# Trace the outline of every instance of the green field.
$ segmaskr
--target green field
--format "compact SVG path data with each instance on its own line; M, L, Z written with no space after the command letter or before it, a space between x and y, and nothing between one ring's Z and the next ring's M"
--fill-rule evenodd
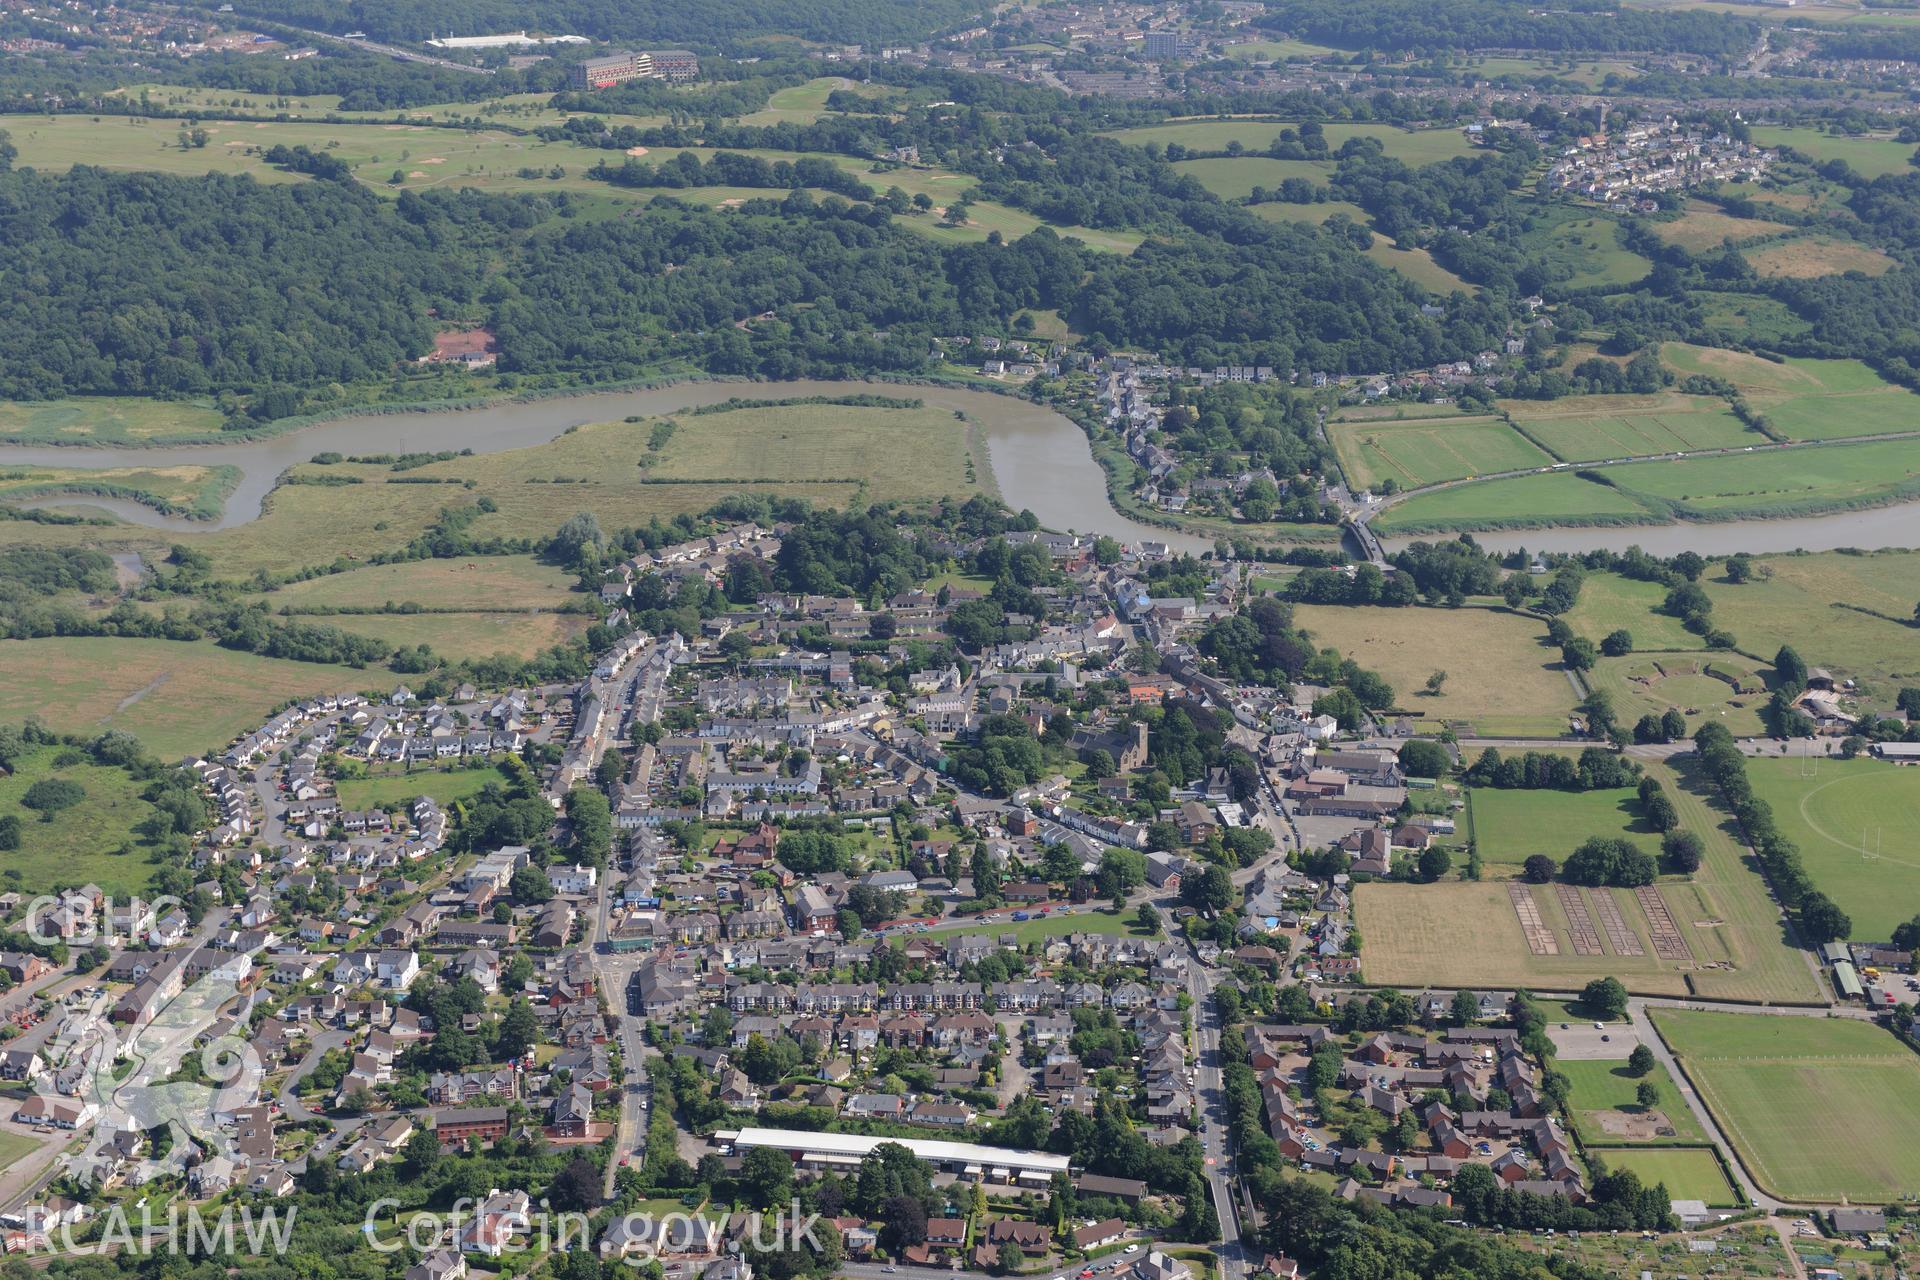
M1663 344L1662 359L1681 374L1702 373L1732 381L1778 433L1797 440L1841 439L1853 436L1920 430L1920 397L1886 381L1862 361L1792 357L1778 363L1743 353L1679 344Z
M1641 821L1637 795L1632 787L1584 792L1545 790L1474 788L1470 800L1476 847L1484 861L1515 872L1530 854L1547 853L1559 863L1580 844L1591 837L1624 837L1657 857L1660 837Z
M1738 218L1699 202L1694 202L1676 219L1651 224L1654 232L1664 243L1676 245L1695 253L1711 250L1730 240L1734 244L1781 234L1792 230L1790 225L1761 219Z
M133 829L154 811L140 795L145 786L121 769L88 762L56 766L57 747L41 747L23 756L13 775L0 774L0 816L18 816L22 827L20 847L3 855L7 887L31 894L92 881L117 897L130 897L144 890L153 872L146 849L135 846ZM20 802L32 784L49 777L77 782L87 793L80 803L56 812L50 822Z
M1909 620L1920 576L1920 555L1898 550L1863 554L1826 553L1769 557L1759 561L1760 579L1737 585L1725 582L1722 570L1711 571L1702 579L1714 604L1714 621L1738 637L1743 649L1771 655L1784 643L1794 643L1811 662L1876 687L1880 705L1890 699L1897 684L1920 684L1920 656Z
M1715 336L1727 341L1749 342L1768 345L1787 342L1803 337L1809 331L1809 325L1778 299L1758 295L1701 291L1695 291L1690 295L1701 307L1703 325Z
M1382 237L1376 236L1364 255L1377 263L1397 272L1432 292L1443 296L1456 291L1470 294L1476 291L1476 286L1455 274L1435 260L1427 249L1419 248L1399 248Z
M1553 1068L1567 1076L1572 1086L1570 1106L1578 1133L1584 1143L1697 1141L1704 1142L1708 1139L1664 1066L1657 1062L1645 1076L1633 1075L1624 1061L1556 1058ZM1653 1082L1660 1092L1660 1100L1654 1109L1672 1134L1641 1134L1639 1126L1649 1123L1637 1100L1637 1087L1644 1080Z
M1510 76L1531 80L1546 76L1596 86L1609 74L1629 78L1639 74L1639 69L1634 63L1623 61L1581 61L1559 58L1521 58L1496 56L1480 58L1471 63L1471 70L1488 79Z
M1262 156L1182 160L1173 166L1178 173L1192 177L1213 193L1229 201L1246 199L1257 186L1274 192L1288 178L1304 178L1319 186L1324 186L1332 172L1332 163L1306 160L1283 160Z
M511 606L517 608L556 608L583 598L573 590L576 576L527 556L471 556L367 566L286 585L263 597L274 611L410 603L431 609Z
M342 806L348 809L396 808L405 806L421 795L430 796L443 805L477 793L489 782L501 782L502 775L496 768L435 769L357 779L343 779L336 784L336 794Z
M1658 1149L1588 1148L1588 1156L1602 1159L1610 1169L1621 1169L1633 1171L1645 1186L1664 1184L1671 1200L1693 1199L1715 1208L1736 1208L1742 1204L1741 1195L1730 1182L1711 1149L1703 1147Z
M1376 491L1383 481L1391 479L1400 489L1412 489L1449 479L1547 466L1552 460L1500 419L1489 417L1329 424L1326 431L1352 486Z
M1226 51L1227 56L1248 61L1302 59L1312 59L1336 52L1334 48L1298 40L1254 40L1230 45Z
M1268 120L1194 120L1121 130L1108 135L1135 146L1178 144L1197 151L1222 151L1236 141L1249 151L1264 151L1284 130L1298 125ZM1386 154L1415 167L1471 153L1472 148L1462 131L1450 129L1410 131L1383 124L1327 123L1323 128L1329 150L1336 152L1351 137L1370 137L1380 140Z
M1655 1024L1759 1185L1774 1196L1805 1201L1884 1203L1912 1193L1920 1183L1920 1058L1879 1027L1853 1020L1714 1013L1657 1008L1651 1011Z
M927 932L931 938L959 934L983 934L994 937L1011 933L1021 947L1076 933L1143 936L1136 926L1133 911L1115 914L1106 909L1061 913L1057 912L1046 917L1017 922L1011 920L1009 911L997 912L997 919L985 921L970 920L960 925L935 927Z
M1687 630L1680 619L1661 611L1668 590L1663 584L1627 578L1610 572L1588 573L1574 607L1565 617L1576 632L1598 644L1606 635L1623 628L1631 634L1637 650L1696 650L1703 647L1702 639Z
M1296 622L1322 647L1330 646L1384 677L1396 690L1396 706L1421 720L1422 728L1435 731L1447 722L1465 722L1482 734L1557 735L1564 732L1575 696L1559 666L1559 650L1546 644L1541 621L1502 610L1425 608L1390 609L1299 604L1295 610ZM1424 693L1425 681L1436 669L1448 672L1440 697Z
M1915 152L1915 145L1884 137L1855 137L1829 134L1815 129L1802 127L1757 126L1752 129L1753 142L1767 146L1790 146L1820 163L1841 159L1864 177L1871 178L1911 172L1909 159Z
M0 439L16 443L75 443L98 444L158 443L171 440L218 437L223 417L211 404L195 401L162 401L136 397L76 397L55 401L32 403L0 402Z
M1550 402L1501 402L1526 432L1562 461L1580 462L1663 453L1734 448L1769 442L1766 437L1748 428L1716 398L1664 395L1572 397Z
M1920 913L1920 854L1914 851L1910 833L1920 826L1920 771L1870 759L1813 761L1775 758L1750 760L1747 774L1755 793L1769 803L1782 834L1798 844L1806 871L1816 885L1852 917L1854 939L1885 942L1895 927Z
M1343 201L1324 201L1305 204L1281 202L1267 202L1248 206L1250 213L1270 222L1302 222L1318 225L1337 215L1344 215L1353 222L1364 225L1370 220L1367 212L1357 205Z
M593 622L590 616L578 614L465 611L444 613L335 615L313 620L399 647L413 648L424 644L435 653L455 661L484 659L501 656L526 660L582 634Z
M1869 245L1828 235L1806 235L1766 245L1743 254L1761 278L1812 278L1855 271L1872 276L1883 274L1898 264L1891 256Z
M1557 206L1544 211L1537 228L1523 238L1524 247L1539 258L1551 277L1572 288L1631 284L1643 278L1651 268L1649 260L1626 248L1621 239L1621 225L1610 217L1578 215L1574 210Z
M1382 534L1460 529L1495 528L1502 526L1598 523L1644 523L1650 519L1645 507L1617 489L1590 481L1569 472L1507 478L1461 485L1412 497L1388 508L1372 523Z
M58 733L95 734L108 727L131 731L162 759L175 759L221 747L287 700L329 692L352 692L394 683L388 673L262 657L201 642L89 637L0 641L0 721L17 721L36 714Z
M1417 495L1384 511L1375 526L1384 532L1586 523L1641 523L1803 515L1906 499L1920 492L1920 453L1905 439L1824 448L1779 450L1631 463L1597 470L1605 485L1570 472L1505 478Z

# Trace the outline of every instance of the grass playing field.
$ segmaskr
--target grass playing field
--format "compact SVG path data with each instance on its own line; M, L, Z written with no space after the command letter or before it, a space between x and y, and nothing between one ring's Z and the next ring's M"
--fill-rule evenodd
M1920 772L1876 760L1761 759L1750 760L1747 774L1756 794L1768 802L1782 833L1799 846L1805 868L1815 884L1852 917L1854 939L1886 941L1895 927L1920 913L1920 854L1913 850L1910 834L1920 823Z
M1521 865L1530 854L1546 853L1559 863L1579 845L1591 837L1625 838L1657 857L1660 837L1642 821L1637 794L1632 787L1575 793L1552 790L1475 788L1469 797L1476 847L1492 874L1517 874Z
M1766 437L1748 428L1716 398L1663 394L1573 397L1555 401L1509 401L1501 403L1525 431L1560 460L1578 462L1683 451L1732 448L1768 442Z
M1297 623L1310 632L1319 646L1331 646L1380 674L1396 689L1396 704L1436 730L1442 722L1468 722L1481 734L1559 734L1576 699L1560 668L1558 650L1546 644L1541 622L1502 610L1424 608L1365 608L1301 605L1294 610ZM1448 672L1440 697L1423 692L1428 677L1437 669Z
M37 714L58 732L89 734L116 727L133 733L162 759L173 759L223 746L241 731L258 724L273 708L291 699L327 692L350 692L392 684L386 673L260 657L199 642L93 637L0 641L0 720L15 721Z
M1547 466L1552 460L1501 419L1490 417L1328 424L1327 432L1351 484L1358 488L1377 490L1389 478L1401 489L1417 488L1440 481L1482 474Z
M1728 584L1718 569L1702 578L1714 605L1715 623L1732 631L1748 651L1771 655L1784 643L1794 643L1813 663L1879 688L1883 697L1892 695L1888 685L1920 684L1920 658L1913 629L1908 624L1920 579L1920 555L1900 550L1858 554L1827 553L1770 557L1758 562L1762 577L1741 585ZM1887 616L1860 612L1863 607Z
M90 444L148 443L173 439L215 437L221 430L222 416L212 405L193 401L159 401L136 397L78 397L35 403L0 402L0 439L18 443L84 442Z
M1746 252L1745 256L1757 275L1768 278L1810 278L1856 271L1869 275L1882 275L1896 264L1894 259L1877 249L1859 242L1827 236L1808 236L1775 243Z
M1755 1179L1769 1193L1789 1199L1834 1202L1884 1203L1911 1193L1920 1183L1920 1058L1879 1027L1861 1021L1653 1009L1654 1022Z
M1698 1200L1710 1207L1731 1208L1741 1206L1741 1196L1728 1180L1712 1150L1704 1147L1661 1149L1587 1148L1587 1155L1604 1161L1608 1168L1630 1170L1637 1175L1644 1186L1664 1183L1670 1198Z
M22 825L20 847L4 855L8 886L30 894L49 891L56 885L77 886L91 880L115 896L128 897L145 889L152 872L145 849L136 847L132 832L154 809L140 796L143 786L122 769L87 762L56 766L57 747L42 747L23 756L12 775L0 775L0 816L16 816ZM43 821L41 813L22 804L22 797L33 784L49 777L75 782L85 790L85 799Z
M1907 173L1912 169L1908 161L1915 151L1914 144L1901 142L1889 137L1854 137L1830 134L1815 129L1802 127L1760 126L1752 130L1754 142L1767 146L1790 146L1820 162L1843 160L1857 172L1868 178Z
M1658 1061L1645 1076L1635 1076L1624 1061L1555 1059L1554 1069L1566 1075L1572 1084L1571 1107L1576 1129L1584 1142L1707 1141L1707 1137L1667 1071ZM1651 1081L1661 1093L1651 1116L1637 1102L1637 1088L1642 1081ZM1656 1119L1671 1133L1650 1132Z
M1702 866L1690 881L1664 880L1657 890L1684 936L1692 957L1688 962L1661 960L1650 943L1646 916L1632 892L1613 891L1624 923L1641 937L1643 956L1579 956L1571 948L1564 911L1553 886L1533 886L1532 895L1544 923L1558 939L1559 954L1537 957L1528 948L1504 882L1449 881L1425 886L1375 882L1357 886L1354 906L1363 936L1363 972L1367 981L1402 986L1525 986L1544 991L1576 991L1593 977L1614 975L1636 993L1812 1003L1825 998L1801 951L1787 945L1777 906L1727 830L1726 813L1680 785L1696 779L1652 760L1646 769L1665 783L1685 829L1701 834L1705 848Z

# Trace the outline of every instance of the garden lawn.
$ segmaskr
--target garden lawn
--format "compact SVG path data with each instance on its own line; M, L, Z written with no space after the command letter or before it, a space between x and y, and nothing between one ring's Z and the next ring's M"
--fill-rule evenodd
M0 720L15 721L37 714L59 733L93 734L110 727L131 731L162 759L173 759L222 747L242 731L258 725L276 707L292 699L327 693L360 691L394 683L387 672L267 658L200 642L98 637L0 641Z
M1443 723L1466 722L1483 735L1556 735L1564 730L1574 702L1573 690L1559 668L1559 650L1546 644L1541 621L1499 609L1410 607L1394 608L1300 605L1294 607L1297 624L1311 633L1317 645L1333 647L1386 679L1396 691L1395 705L1420 719L1424 728L1437 729ZM1426 679L1437 669L1448 673L1439 697L1425 694Z
M30 894L47 892L57 885L76 887L91 880L116 897L130 897L145 890L153 870L146 849L136 847L133 829L154 811L141 796L144 786L122 769L88 762L56 767L54 761L61 748L48 746L31 751L20 760L13 775L0 775L0 816L18 816L21 826L21 847L0 855L8 875L7 886ZM85 797L76 804L54 812L50 822L21 801L33 784L50 777L70 781L84 788Z
M1329 424L1326 431L1354 488L1376 490L1388 479L1402 489L1418 488L1444 480L1545 466L1552 460L1499 418L1483 417Z
M1920 913L1920 853L1914 849L1911 833L1920 827L1920 771L1875 760L1808 760L1755 758L1748 763L1748 776L1755 793L1769 803L1781 832L1798 845L1806 871L1814 884L1852 917L1854 939L1886 941L1895 927Z
M1643 1115L1637 1099L1637 1088L1642 1081L1651 1081L1660 1090L1660 1100L1655 1108L1674 1132L1672 1136L1648 1137L1644 1141L1707 1141L1707 1137L1664 1066L1657 1061L1645 1076L1633 1075L1624 1060L1555 1059L1553 1068L1568 1077L1572 1085L1570 1106L1583 1143L1640 1141L1609 1132L1604 1122L1606 1113L1624 1113L1630 1119Z
M1660 837L1642 822L1636 790L1628 788L1581 792L1484 788L1473 788L1470 801L1476 847L1484 861L1516 872L1529 854L1546 853L1559 863L1585 840L1595 837L1622 837L1658 856Z
M1883 1203L1899 1199L1920 1185L1920 1058L1882 1028L1853 1020L1714 1013L1657 1008L1650 1011L1655 1024L1762 1189L1785 1199L1833 1202Z

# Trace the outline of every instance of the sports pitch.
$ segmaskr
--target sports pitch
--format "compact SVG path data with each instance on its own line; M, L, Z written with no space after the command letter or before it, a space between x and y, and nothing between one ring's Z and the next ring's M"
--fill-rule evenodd
M1854 939L1885 941L1895 926L1920 913L1920 856L1910 836L1920 822L1920 770L1867 760L1751 759L1747 774L1756 794L1768 802L1781 832L1799 846L1807 873L1852 919Z
M1887 1032L1868 1023L1845 1019L1696 1012L1658 1008L1651 1011L1655 1024L1759 1185L1772 1194L1796 1201L1884 1203L1894 1201L1920 1187L1920 1059Z

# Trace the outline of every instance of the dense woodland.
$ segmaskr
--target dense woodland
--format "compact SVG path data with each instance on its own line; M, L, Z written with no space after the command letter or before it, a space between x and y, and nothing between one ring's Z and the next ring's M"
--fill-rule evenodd
M334 32L364 31L376 39L416 41L430 36L523 29L582 34L599 40L644 42L654 47L675 45L732 48L761 36L784 35L829 43L914 41L977 17L986 7L975 0L699 0L610 0L585 6L574 0L352 0L344 5L327 0L243 0L233 8L246 15ZM202 0L206 9L217 7L213 0Z

